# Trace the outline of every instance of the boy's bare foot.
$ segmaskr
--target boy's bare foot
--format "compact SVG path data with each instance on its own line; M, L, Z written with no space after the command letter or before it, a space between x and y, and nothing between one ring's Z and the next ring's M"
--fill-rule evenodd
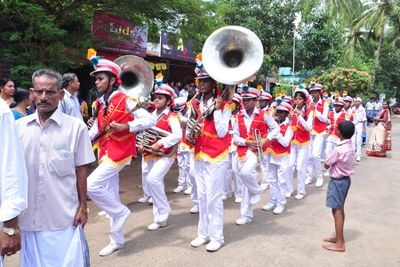
M336 243L336 237L327 237L329 238L324 238L323 241L326 242L332 243Z
M344 247L340 247L336 245L331 244L333 245L324 245L321 247L327 250L339 252L345 252L345 247L343 246Z

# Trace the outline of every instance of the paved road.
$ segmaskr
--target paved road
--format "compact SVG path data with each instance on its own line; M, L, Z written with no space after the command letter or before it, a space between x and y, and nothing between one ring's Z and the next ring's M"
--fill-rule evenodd
M224 231L226 244L218 253L207 253L204 247L195 249L190 247L190 241L197 236L197 215L192 215L188 212L192 205L190 199L182 194L173 194L172 190L176 186L177 170L176 165L169 173L166 180L167 193L172 209L167 228L151 232L145 227L152 222L152 209L150 205L137 203L137 199L141 196L140 181L140 162L136 161L123 171L121 178L121 199L133 212L125 227L126 241L124 249L107 257L98 257L97 252L108 243L108 220L97 215L98 209L90 202L91 214L86 229L86 233L90 248L92 266L278 266L400 266L400 117L393 119L393 150L390 158L383 159L362 157L362 162L355 165L352 183L346 206L345 238L347 251L343 253L328 252L321 248L322 238L333 234L334 228L330 210L325 207L326 185L320 190L311 186L307 187L308 196L303 200L299 201L292 199L288 201L286 213L279 216L261 210L262 205L267 202L268 192L264 195L263 199L255 208L255 221L247 226L236 226L234 222L239 216L239 206L230 199L225 202L225 218ZM7 266L17 266L17 256L6 260Z

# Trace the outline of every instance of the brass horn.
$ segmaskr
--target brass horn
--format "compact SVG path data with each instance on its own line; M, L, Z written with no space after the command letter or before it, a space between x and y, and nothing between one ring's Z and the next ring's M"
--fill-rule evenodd
M263 61L263 47L261 41L254 32L246 28L238 26L227 26L219 29L212 33L207 39L202 50L202 58L204 67L208 74L215 80L221 83L229 85L235 85L247 80L257 72L261 66Z
M147 62L141 58L133 55L127 55L117 58L114 62L118 64L121 68L120 80L123 81L118 90L134 98L145 97L149 96L154 84L153 72L151 68Z

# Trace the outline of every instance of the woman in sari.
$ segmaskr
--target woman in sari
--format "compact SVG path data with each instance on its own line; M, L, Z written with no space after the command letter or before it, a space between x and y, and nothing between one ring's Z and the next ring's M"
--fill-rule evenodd
M373 130L373 131L368 144L366 153L370 156L379 157L386 157L386 151L391 151L391 120L390 113L391 113L389 105L387 101L384 101L382 105L382 110L379 115L379 117L373 119L377 124Z

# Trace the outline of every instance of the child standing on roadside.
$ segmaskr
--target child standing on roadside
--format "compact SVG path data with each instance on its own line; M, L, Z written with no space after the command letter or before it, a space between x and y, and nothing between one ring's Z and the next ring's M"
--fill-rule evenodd
M340 139L333 151L328 157L325 162L324 167L329 170L330 179L327 191L326 207L332 208L332 213L334 218L335 228L335 237L328 238L324 238L323 241L333 244L324 244L322 247L327 250L341 252L345 252L344 229L344 222L345 218L344 209L344 204L351 184L350 175L352 171L355 155L354 151L352 147L351 139L355 131L355 125L351 122L346 120L339 123L338 128L338 136Z

